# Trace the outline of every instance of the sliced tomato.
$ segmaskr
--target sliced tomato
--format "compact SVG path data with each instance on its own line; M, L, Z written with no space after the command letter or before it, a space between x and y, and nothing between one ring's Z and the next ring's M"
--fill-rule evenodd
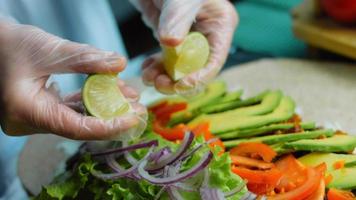
M247 183L247 187L249 191L254 193L258 195L265 195L270 193L273 192L274 188L274 186L266 184L249 183Z
M184 138L185 132L189 131L189 129L186 125L182 124L176 125L176 126L172 128L166 127L163 126L160 121L156 120L153 123L153 131L157 133L163 137L164 138L171 141L181 140Z
M242 143L235 147L230 150L230 154L232 155L236 155L254 158L260 158L265 161L270 163L277 154L271 147L265 144L257 142L245 142L247 143Z
M344 167L345 163L345 161L344 160L340 160L333 163L333 168L336 169L340 169Z
M162 106L154 112L155 116L156 119L164 123L168 122L172 114L179 111L185 110L187 107L188 106L187 103L183 102L179 103L176 103L170 104L163 106Z
M164 101L162 102L149 108L149 111L153 113L155 115L155 119L159 120L160 121L164 124L168 122L172 114L176 112L181 111L186 109L188 105L186 102L170 103L168 101Z
M276 188L278 192L279 191L287 192L292 190L296 188L305 182L307 177L305 176L307 175L306 171L306 167L297 160L294 156L290 154L282 158L275 163L277 169L279 169L283 174L279 183Z
M203 122L192 128L192 131L195 136L199 136L203 135L203 136L206 142L207 141L211 139L216 138L216 140L215 141L210 143L209 146L215 148L213 147L218 146L222 149L221 150L219 153L221 154L225 152L225 147L223 143L220 139L215 137L210 131L210 124L207 122Z
M232 155L230 153L230 157L232 161L232 165L233 164L246 167L253 168L264 169L262 170L270 169L274 167L274 164L272 163L267 162L259 160L246 157L242 156Z
M325 182L322 178L320 182L320 183L316 191L313 193L307 198L304 200L324 200L325 194Z
M333 188L329 189L329 190L327 194L327 199L330 200L354 200L356 199L355 195L351 192L349 191L341 190Z
M152 112L152 113L156 113L157 111L158 110L168 105L168 101L163 101L153 106L148 108L148 110Z
M274 168L267 170L253 170L246 168L238 166L232 166L232 172L233 172L238 175L242 178L247 180L249 184L250 183L261 184L265 184L271 186L271 187L275 187L279 181L282 175L280 171L275 168Z
M306 168L306 181L294 189L290 191L271 196L268 196L268 200L302 200L312 195L318 188L322 179L322 174L317 170L313 168Z

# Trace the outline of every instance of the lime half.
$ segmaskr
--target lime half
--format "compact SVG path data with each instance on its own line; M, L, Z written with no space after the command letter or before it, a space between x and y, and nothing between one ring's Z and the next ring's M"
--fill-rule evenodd
M207 62L209 55L209 45L207 40L204 35L198 32L192 32L188 34L188 35L181 44L175 47L162 46L163 54L163 58L165 69L169 76L175 81L176 81L191 73L196 71L204 67Z
M104 119L111 119L122 115L129 112L131 110L131 106L121 92L117 84L118 79L116 74L96 74L94 75L90 75L85 82L82 94L84 104L87 110L91 115Z

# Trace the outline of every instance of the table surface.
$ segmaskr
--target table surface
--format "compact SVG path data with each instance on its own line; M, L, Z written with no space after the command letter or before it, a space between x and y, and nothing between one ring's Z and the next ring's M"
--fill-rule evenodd
M356 134L356 108L355 104L356 96L356 65L337 63L324 63L300 60L280 59L264 59L234 67L222 72L219 78L227 82L229 89L234 89L243 88L245 97L255 94L266 89L281 89L286 94L292 96L298 105L297 112L301 114L304 120L309 121L315 121L321 125L341 129L352 134ZM26 189L32 194L38 194L42 186L48 184L58 170L64 167L64 162L76 149L69 145L79 143L49 134L38 134L30 137L23 150L20 156L18 171L21 180ZM127 82L140 91L145 91L142 97L151 96L153 90L147 90L138 79L134 79ZM149 91L150 95L144 94Z

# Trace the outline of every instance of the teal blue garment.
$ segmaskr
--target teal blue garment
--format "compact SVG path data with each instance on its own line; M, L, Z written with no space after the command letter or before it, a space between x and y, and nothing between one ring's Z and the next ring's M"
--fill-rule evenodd
M295 6L302 2L302 0L244 0L235 4L235 5L240 17L239 25L233 39L233 46L236 48L240 48L248 52L266 55L284 57L297 57L305 55L305 47L304 43L296 38L295 37L292 32L292 20L290 14L290 10Z
M10 16L15 19L20 23L34 25L60 37L74 41L89 44L101 49L111 51L116 51L123 55L127 55L109 3L105 0L0 0L0 15ZM16 174L16 169L17 157L22 147L26 140L26 137L8 137L0 131L0 200L18 200L27 199L26 195ZM62 93L67 93L76 90L80 88L84 79L84 75L71 75L57 75L52 78L59 83ZM138 75L140 62L135 65L129 65L125 71L119 75L123 78L127 78Z

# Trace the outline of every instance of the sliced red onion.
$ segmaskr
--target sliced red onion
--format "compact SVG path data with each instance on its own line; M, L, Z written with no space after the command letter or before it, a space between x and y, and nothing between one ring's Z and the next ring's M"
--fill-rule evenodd
M146 163L147 161L147 159L152 152L154 148L154 146L151 146L146 155L139 161L134 165L129 168L119 172L105 174L98 171L94 170L91 171L92 175L100 179L105 180L115 180L124 177L130 177L134 176L134 172L136 171L138 167L142 162Z
M201 199L204 200L225 200L225 198L223 192L221 190L214 188L205 187L201 187L200 190Z
M99 156L113 154L121 154L125 152L128 152L143 148L147 148L153 146L158 146L158 142L157 140L154 140L150 141L138 144L128 146L117 148L107 150L98 152L88 152L93 156Z
M106 161L109 167L115 172L120 172L125 170L125 168L124 168L117 162L116 161L113 155L107 155L109 156L105 156Z
M151 184L162 185L173 184L177 182L182 181L194 175L205 168L210 162L213 156L212 152L208 151L195 166L188 170L181 173L178 173L176 176L172 177L168 177L158 178L153 176L148 173L145 168L147 164L147 160L145 160L139 164L138 168L138 172L140 176L149 182L153 183Z
M165 158L171 154L172 152L170 148L169 147L165 147L161 149L156 152L152 153L149 159L152 162L156 164L161 160Z
M202 143L193 148L191 151L185 153L185 154L179 159L183 161L190 157L196 152L200 149L205 145L207 145L218 140L218 138L213 138L209 140L204 142L205 143Z
M163 169L164 167L165 166L171 164L181 157L187 150L190 146L193 141L194 137L194 134L190 132L189 132L187 133L186 133L182 142L178 150L174 153L169 156L166 157L155 164L149 164L146 168L145 170L152 172Z
M227 197L225 198L230 197L239 192L245 187L246 183L242 184L242 183L240 184L236 187L229 191L224 193L224 196Z
M178 189L173 186L169 186L166 190L171 200L184 200L184 199L179 192Z

